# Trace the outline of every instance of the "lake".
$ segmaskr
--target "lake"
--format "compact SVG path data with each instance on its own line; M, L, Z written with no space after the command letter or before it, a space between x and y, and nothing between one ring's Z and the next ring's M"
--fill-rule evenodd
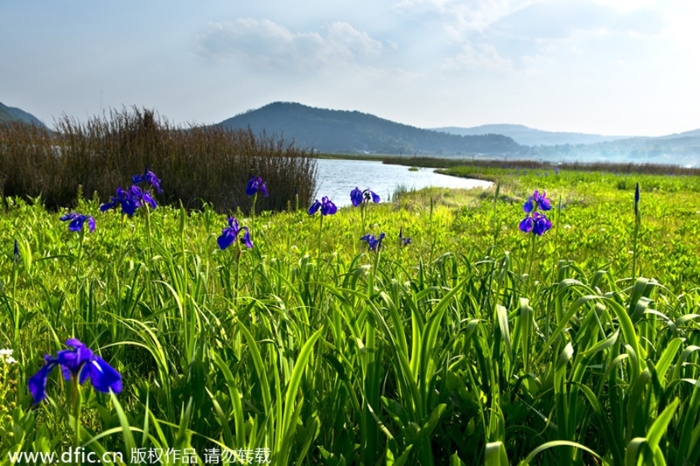
M429 187L458 188L462 189L485 188L492 186L492 182L480 180L462 178L434 173L435 168L421 168L417 171L409 171L409 167L398 165L389 165L374 161L327 159L317 159L317 193L315 197L319 199L323 196L328 196L338 207L351 205L350 193L356 186L363 190L368 188L380 195L383 201L389 200L397 188L404 187L409 190L416 190Z

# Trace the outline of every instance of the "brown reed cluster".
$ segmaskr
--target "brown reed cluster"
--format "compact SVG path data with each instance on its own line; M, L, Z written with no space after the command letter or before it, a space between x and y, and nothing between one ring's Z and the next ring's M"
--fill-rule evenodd
M80 188L88 198L95 192L101 201L107 201L118 186L128 188L133 174L142 173L147 165L162 181L163 193L158 195L158 203L179 205L180 201L189 209L200 209L205 202L214 206L217 211L224 212L240 208L247 213L252 202L245 193L245 186L252 175L261 176L267 183L270 197L257 199L256 210L282 210L295 205L296 192L300 205L309 205L316 188L316 162L309 150L296 148L294 143L264 133L257 135L250 130L228 130L218 126L201 126L175 127L153 110L134 108L115 110L82 122L65 115L58 120L53 131L21 123L0 124L0 193L5 196L40 197L48 208L55 209L75 205Z

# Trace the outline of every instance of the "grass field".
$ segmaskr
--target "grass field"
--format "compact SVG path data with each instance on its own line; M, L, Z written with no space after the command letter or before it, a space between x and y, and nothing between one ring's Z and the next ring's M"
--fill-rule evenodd
M228 218L210 207L190 212L174 208L141 209L131 218L99 210L99 202L81 200L74 210L96 218L95 232L75 233L40 204L7 197L0 218L0 347L13 350L14 363L0 362L0 462L19 452L63 452L82 445L88 453L122 452L124 464L186 464L184 454L203 464L445 465L477 464L616 465L651 464L695 465L700 461L699 304L700 178L694 177L455 166L449 173L497 181L499 190L450 191L436 189L396 194L394 201L340 209L336 215L310 217L303 206L298 212L234 214L251 231L252 250L237 242L222 251L217 243ZM69 338L78 338L122 375L123 389L115 396L64 380L56 370L48 377L47 399L35 405L26 384L44 363L44 354L55 355ZM548 192L552 229L540 236L518 230L524 204L535 189ZM361 235L387 233L379 251L369 251ZM640 183L639 224L634 212L635 183ZM160 462L145 459L160 452ZM405 247L398 234L412 239Z

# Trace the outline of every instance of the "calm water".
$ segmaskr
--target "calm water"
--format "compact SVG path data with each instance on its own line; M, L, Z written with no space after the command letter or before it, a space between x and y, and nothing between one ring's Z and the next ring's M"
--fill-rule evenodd
M409 190L430 187L460 188L465 189L490 187L493 183L486 181L461 178L434 173L432 168L421 168L417 171L409 171L409 167L397 165L387 165L380 162L370 161L318 159L317 164L318 173L317 178L317 199L327 195L338 207L350 205L350 193L356 186L363 190L368 188L380 195L383 201L388 200L398 187L404 187Z

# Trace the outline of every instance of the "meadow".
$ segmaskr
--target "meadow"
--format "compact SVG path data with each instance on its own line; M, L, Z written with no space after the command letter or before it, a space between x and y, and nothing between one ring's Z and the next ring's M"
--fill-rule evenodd
M79 199L70 210L95 217L96 230L70 231L59 213L47 209L40 198L4 197L0 225L0 347L12 350L13 363L0 362L0 462L17 452L61 452L80 445L90 452L124 452L124 464L426 465L517 464L570 465L698 464L700 460L699 305L700 178L688 176L471 166L450 168L448 173L493 180L499 185L493 190L396 192L393 200L340 209L335 215L309 215L306 205L278 212L230 212L250 233L252 249L238 239L224 250L218 241L229 217L205 202L197 211L169 206L140 207L131 218L114 211L101 212L99 199ZM35 404L27 382L44 365L44 356L65 349L69 338L77 338L123 376L120 394L102 393L53 373L48 378L45 400ZM519 230L524 206L535 190L546 191L552 228L541 236ZM387 234L374 251L361 236ZM637 182L641 187L637 216L634 201ZM277 187L268 181L270 196ZM163 190L170 181L162 175Z

